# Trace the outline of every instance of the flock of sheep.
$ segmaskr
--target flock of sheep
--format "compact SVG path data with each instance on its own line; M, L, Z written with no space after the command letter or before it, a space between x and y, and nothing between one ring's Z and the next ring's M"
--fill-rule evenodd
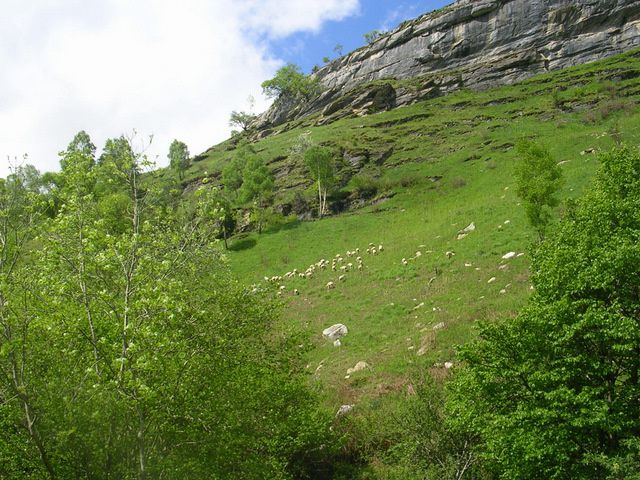
M330 268L332 272L339 273L337 281L341 282L345 281L347 277L346 273L355 270L362 271L364 268L364 262L359 248L347 251L344 258L341 253L336 254L330 261L324 258L310 265L303 272L296 269L289 271L282 275L277 275L269 277L265 276L264 281L276 284L279 284L278 293L280 296L286 290L286 286L282 283L284 280L297 278L304 279L311 279L320 270L326 270ZM365 252L369 255L376 256L384 251L384 246L381 244L376 245L371 242ZM325 287L328 290L334 289L337 283L333 281L328 281ZM299 295L298 289L294 289L292 294Z

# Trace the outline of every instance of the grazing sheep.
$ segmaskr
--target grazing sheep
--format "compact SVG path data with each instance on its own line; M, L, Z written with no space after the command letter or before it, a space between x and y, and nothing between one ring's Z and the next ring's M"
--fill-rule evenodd
M294 289L293 292L293 294L297 296L298 294L299 296L299 292L298 289Z
M383 250L383 246L381 243L378 247L378 252L382 252Z
M422 256L422 252L421 251L417 251L415 254L416 259L417 258Z
M401 263L405 266L409 265L408 264L408 260L407 262L406 258L402 258Z
M451 251L447 251L445 254L449 259L453 257L454 255L455 257L455 253Z
M378 254L378 250L377 252L376 248L372 248L371 251L372 255L374 255L374 256Z
M357 268L359 269L357 270L362 270L363 268L363 264L361 263L359 263Z
M346 279L346 275L340 275L339 277L339 281L344 281Z
M329 281L326 285L326 287L328 290L336 288L335 287L335 285L333 281Z

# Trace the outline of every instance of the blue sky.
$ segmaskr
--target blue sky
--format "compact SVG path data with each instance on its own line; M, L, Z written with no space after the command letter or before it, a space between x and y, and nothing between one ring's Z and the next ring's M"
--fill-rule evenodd
M329 21L323 24L319 32L297 32L283 39L271 41L271 49L277 57L301 66L304 71L308 73L315 64L322 65L322 59L326 56L334 58L338 55L332 50L338 43L344 46L343 54L364 45L363 34L375 29L380 30L392 29L403 21L440 8L451 3L451 0L361 0L358 12L353 15L339 21Z

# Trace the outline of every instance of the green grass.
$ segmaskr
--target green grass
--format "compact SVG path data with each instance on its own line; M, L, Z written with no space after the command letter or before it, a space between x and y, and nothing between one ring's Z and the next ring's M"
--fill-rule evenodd
M404 392L419 372L428 369L435 377L447 375L438 363L455 360L455 347L475 337L474 322L514 316L530 294L528 255L503 262L501 256L510 251L527 252L534 238L514 191L513 168L517 158L513 145L522 139L533 139L545 145L562 166L566 183L561 195L563 199L579 197L588 185L598 165L597 155L580 153L586 149L607 150L615 144L611 132L619 131L623 142L638 144L640 119L636 106L640 89L640 53L636 51L610 59L534 78L517 85L480 92L467 91L378 114L340 120L325 126L315 126L316 116L280 128L281 132L254 144L273 170L286 173L277 179L277 201L284 202L297 190L312 190L301 165L288 158L288 148L303 131L310 130L313 141L335 147L338 151L380 153L393 147L393 154L381 165L366 163L360 173L345 165L341 173L346 190L353 175L362 173L377 179L385 186L375 204L317 221L301 222L293 220L261 235L253 234L235 240L236 249L228 252L230 266L237 275L249 283L266 285L263 278L305 268L323 258L331 260L338 253L356 265L355 259L346 257L346 251L360 248L365 270L347 272L345 282L338 282L339 272L320 271L311 279L296 278L278 283L286 286L281 297L285 306L281 324L306 330L312 345L308 358L309 381L320 386L329 404L355 403L365 405L382 397L399 398L391 392ZM233 154L231 142L211 148L189 171L190 178L218 172ZM338 349L321 337L322 330L335 323L345 323L350 330ZM364 359L372 368L345 378L347 368ZM456 232L475 221L476 231L457 241ZM365 252L369 242L384 245L384 251L375 257ZM419 249L423 255L403 266L400 259L413 257ZM324 287L329 280L337 284L333 291ZM433 326L443 321L446 327L433 331ZM444 253L456 252L450 260Z

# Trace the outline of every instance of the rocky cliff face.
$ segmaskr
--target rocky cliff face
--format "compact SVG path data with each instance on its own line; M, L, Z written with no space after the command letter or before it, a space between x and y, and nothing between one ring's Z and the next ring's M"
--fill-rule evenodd
M640 0L459 0L446 8L405 23L373 43L332 62L315 73L326 89L320 96L305 104L293 102L277 102L259 118L256 126L262 130L312 113L322 112L319 122L325 123L346 115L371 113L444 94L462 87L477 89L513 83L534 75L599 59L640 46Z

